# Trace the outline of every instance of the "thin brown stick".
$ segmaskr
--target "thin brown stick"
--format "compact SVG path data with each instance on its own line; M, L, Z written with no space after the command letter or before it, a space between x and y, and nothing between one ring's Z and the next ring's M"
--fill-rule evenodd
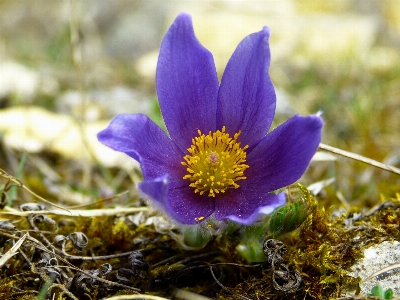
M138 294L136 295L125 295L113 296L109 298L105 298L105 300L127 300L136 299L155 300L169 300L169 299L153 295L143 294Z
M230 293L236 297L237 297L244 300L252 300L244 296L237 294L226 287L217 279L213 271L212 266L209 266L209 269L213 278L215 281L221 288Z
M95 204L103 203L107 201L108 201L121 197L121 196L126 194L130 192L127 190L123 192L112 196L107 198L102 199L94 201L79 205L69 206L68 209L76 209L86 207Z
M126 208L123 207L119 208L109 208L101 209L79 210L69 210L67 214L65 210L59 210L53 209L55 210L33 211L18 211L14 209L10 208L0 212L0 215L9 216L16 216L25 217L31 214L56 215L66 216L73 217L99 217L106 216L125 215L139 212L144 211L144 212L149 211L149 207L134 207Z
M61 284L53 284L48 288L48 292L54 288L57 288L61 290L61 294L59 299L62 299L63 294L64 294L68 295L71 299L76 300L80 300L66 288L67 287Z
M70 212L69 210L59 205L53 203L45 199L39 195L32 191L18 179L15 177L7 173L7 172L0 168L0 176L7 179L8 180L13 182L18 186L24 189L36 198L50 205L66 211Z
M333 153L339 155L359 161L373 166L393 173L399 175L400 175L400 169L377 161L351 152L343 150L324 144L320 143L319 145L319 149Z
M98 281L103 282L103 283L131 290L135 292L140 292L140 289L128 286L118 283L110 281L100 277L98 277L88 272L77 267L72 264L66 259L57 253L47 249L45 245L36 239L27 235L26 240L32 242L33 246L36 248L48 253L52 255L65 264L71 269L79 272ZM7 237L15 239L19 239L20 238L12 234L10 234L2 230L0 230L0 234Z
M28 233L24 233L26 234L20 238L0 259L0 267L2 267L8 260L9 259L17 253L21 245L22 245L26 238L26 237L30 235Z
M397 264L393 264L386 267L374 273L364 280L364 282L371 280L371 279L380 275L388 272L395 269L399 269L400 268L400 264L398 262Z

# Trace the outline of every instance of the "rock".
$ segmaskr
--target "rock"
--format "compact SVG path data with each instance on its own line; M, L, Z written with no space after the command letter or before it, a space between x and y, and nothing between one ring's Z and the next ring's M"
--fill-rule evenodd
M14 94L23 99L27 100L32 98L36 92L39 86L39 75L35 72L20 64L11 61L7 61L0 64L0 98L4 98L8 97L13 94Z
M361 277L363 280L360 285L362 294L366 295L370 293L373 287L379 285L385 290L391 288L395 296L400 296L400 287L398 283L400 280L400 274L397 272L392 272L390 271L367 281L365 281L369 276L382 269L394 264L399 264L400 260L400 243L396 241L390 242L386 241L384 242L373 246L364 250L364 255L365 257L352 266L351 271L348 275L355 277Z
M31 106L33 107L16 107L0 110L0 131L3 135L4 143L9 147L20 150L30 152L39 152L45 150L51 151L68 158L78 160L98 161L102 164L108 167L118 167L126 170L130 170L135 167L139 167L138 163L123 153L117 152L101 144L97 139L96 134L108 126L109 121L103 121L79 124L74 117L53 113L42 108Z

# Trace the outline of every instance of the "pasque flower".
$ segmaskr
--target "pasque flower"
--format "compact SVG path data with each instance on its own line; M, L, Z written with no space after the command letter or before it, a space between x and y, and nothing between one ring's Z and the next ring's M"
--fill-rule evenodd
M252 224L260 213L267 214L285 203L285 195L271 192L295 182L305 171L320 142L323 122L318 115L304 116L296 115L275 129L268 133L275 113L276 98L274 88L268 73L270 62L269 37L270 32L267 27L244 38L237 47L229 61L219 84L212 54L200 44L195 36L190 15L182 13L176 19L167 32L162 42L157 65L156 88L163 116L169 135L143 114L124 114L116 116L107 128L98 134L99 141L113 149L126 153L141 164L144 181L138 184L139 190L160 206L168 216L183 224L197 224L214 213L217 220L229 219L244 224Z

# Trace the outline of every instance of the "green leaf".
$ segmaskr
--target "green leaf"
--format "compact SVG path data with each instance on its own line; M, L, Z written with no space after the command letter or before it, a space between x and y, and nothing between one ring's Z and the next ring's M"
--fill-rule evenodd
M374 296L384 299L384 294L385 294L382 287L380 286L374 286L371 290L371 296Z
M393 290L389 288L389 289L386 290L384 294L384 299L392 299L393 297Z

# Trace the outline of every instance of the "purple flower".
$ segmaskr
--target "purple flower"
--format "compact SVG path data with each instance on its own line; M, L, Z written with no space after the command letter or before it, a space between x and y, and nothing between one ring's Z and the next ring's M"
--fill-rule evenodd
M116 116L107 128L98 134L99 141L115 150L126 153L140 163L145 181L138 184L139 190L161 206L167 215L183 224L195 224L202 221L214 213L217 220L229 219L244 224L252 224L260 213L267 214L285 203L285 195L270 193L297 181L306 169L320 142L323 120L317 115L303 117L298 114L267 134L274 117L276 101L275 91L268 73L270 61L269 39L270 31L266 26L259 32L251 34L241 41L230 59L219 85L212 54L200 44L195 36L190 15L181 13L176 19L167 32L162 42L157 67L156 84L160 105L169 136L146 116L141 114L131 115L125 114Z

